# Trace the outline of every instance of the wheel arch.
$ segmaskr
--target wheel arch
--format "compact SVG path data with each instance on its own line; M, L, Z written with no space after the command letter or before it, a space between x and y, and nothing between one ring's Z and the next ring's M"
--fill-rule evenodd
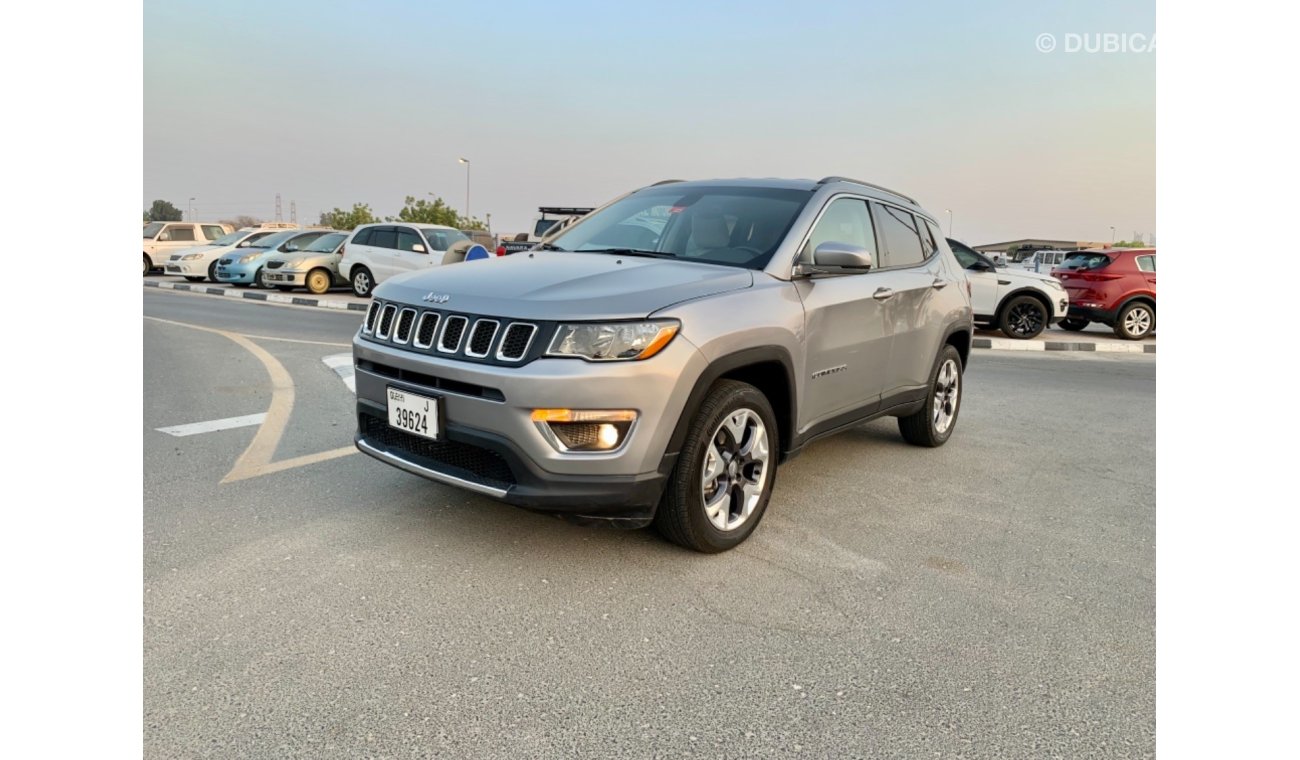
M1008 293L1000 300L993 320L994 324L1000 323L1004 310L1011 300L1017 297L1026 295L1033 297L1041 303L1045 309L1048 322L1052 319L1054 312L1053 306L1048 296L1032 287L1024 286Z
M1139 292L1128 296L1121 300L1115 310L1116 318L1127 307L1135 302L1141 302L1147 304L1152 309L1153 313L1157 311L1155 295L1143 292Z

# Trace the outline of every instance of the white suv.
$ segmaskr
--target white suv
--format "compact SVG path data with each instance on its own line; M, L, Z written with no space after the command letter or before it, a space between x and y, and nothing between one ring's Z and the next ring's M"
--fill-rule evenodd
M151 222L143 226L143 274L147 275L152 269L161 269L171 254L180 250L219 239L234 230L233 225L220 223L168 222Z
M1051 276L1017 268L997 267L990 259L959 241L947 238L949 246L966 273L971 289L971 298L975 321L978 325L999 329L1010 338L1029 339L1037 336L1050 324L1055 324L1067 316L1069 305L1069 297L1062 284Z
M356 228L345 243L339 266L340 275L350 282L354 293L360 297L368 297L377 284L397 274L440 265L447 250L458 241L470 240L462 231L446 226L417 223L389 222L363 225Z
M248 246L257 240L286 229L297 229L298 225L290 223L266 223L256 227L246 227L224 236L207 244L181 250L171 255L164 268L165 274L181 276L192 282L199 282L207 279L212 282L217 282L215 269L218 260L222 255Z

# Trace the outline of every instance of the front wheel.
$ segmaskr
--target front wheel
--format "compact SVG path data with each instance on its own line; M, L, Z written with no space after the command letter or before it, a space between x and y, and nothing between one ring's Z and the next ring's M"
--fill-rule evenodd
M962 360L956 348L946 344L932 373L929 392L925 405L915 413L898 419L901 436L910 444L926 447L937 447L943 445L952 434L960 410L962 378Z
M730 549L744 541L755 529L765 512L773 487L779 450L779 435L775 415L766 395L750 384L722 379L709 390L688 430L687 436L654 518L656 529L668 540L699 552L714 553Z
M1114 327L1114 332L1118 337L1129 340L1139 340L1146 337L1155 329L1155 312L1153 307L1144 302L1135 302L1126 306L1120 311Z
M210 263L207 272L207 279L213 283L217 283L218 281L216 273L217 261L215 260Z
M1060 321L1058 324L1062 329L1075 332L1081 331L1090 324L1089 320L1072 318L1067 318Z
M253 281L256 286L266 290L270 290L274 288L274 285L265 279L265 272L264 268L260 268L254 273Z
M152 263L148 255L143 255L143 276L147 276L152 268Z
M307 289L313 294L319 295L327 293L331 285L333 279L331 273L325 269L313 269L307 276L305 282Z
M1030 339L1040 334L1046 326L1048 317L1047 311L1042 302L1031 296L1017 296L1004 306L1002 310L998 326L1003 333L1012 338L1019 339Z
M358 266L353 269L351 276L351 283L352 289L355 295L362 298L366 298L370 297L374 284L372 276L368 269Z

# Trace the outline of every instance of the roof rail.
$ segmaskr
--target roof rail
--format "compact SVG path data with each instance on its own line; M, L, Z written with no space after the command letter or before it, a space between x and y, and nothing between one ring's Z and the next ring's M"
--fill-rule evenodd
M679 179L666 179L654 183L650 185L650 187L676 183L684 181Z
M834 182L845 182L864 186L900 197L915 205L920 205L916 200L904 194L876 184L842 176L832 175L823 178L816 183L819 185L828 184Z

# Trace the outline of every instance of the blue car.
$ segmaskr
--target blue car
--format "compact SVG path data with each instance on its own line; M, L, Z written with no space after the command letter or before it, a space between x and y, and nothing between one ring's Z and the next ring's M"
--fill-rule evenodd
M240 248L218 260L216 268L216 281L242 286L255 285L269 289L274 286L262 280L263 260L272 253L289 253L299 250L332 230L325 229L308 231L298 230L290 230L267 236L256 241L251 246Z

